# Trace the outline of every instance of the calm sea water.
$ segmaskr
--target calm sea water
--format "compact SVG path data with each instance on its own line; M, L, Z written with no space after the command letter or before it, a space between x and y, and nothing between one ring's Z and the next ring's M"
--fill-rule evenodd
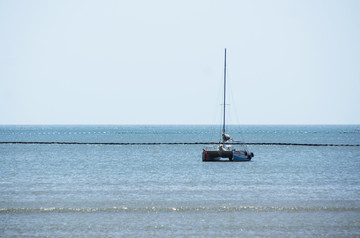
M252 146L248 148L256 154L251 162L235 163L201 163L201 145L116 145L0 144L0 237L166 237L170 236L189 237L360 237L360 147L263 146ZM210 142L219 140L219 126L0 126L0 142L16 141L41 142ZM360 125L340 126L229 126L232 137L248 142L321 143L328 144L360 144Z

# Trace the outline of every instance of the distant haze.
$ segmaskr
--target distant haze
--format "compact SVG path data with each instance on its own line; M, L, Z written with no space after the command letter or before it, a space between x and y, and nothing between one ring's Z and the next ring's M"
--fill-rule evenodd
M229 98L230 110L229 123L244 124L360 124L360 1L340 0L269 1L265 0L245 1L187 1L144 0L126 1L75 1L1 0L0 5L0 124L215 124L221 121L221 101L223 73L224 47L228 48Z

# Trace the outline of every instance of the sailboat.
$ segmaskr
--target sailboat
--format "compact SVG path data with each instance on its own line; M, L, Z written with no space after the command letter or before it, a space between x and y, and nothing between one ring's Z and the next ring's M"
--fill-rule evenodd
M206 162L207 161L231 161L235 162L240 161L250 161L254 157L254 153L249 151L246 149L239 150L232 147L235 144L240 144L237 142L233 141L230 135L226 134L226 90L226 49L225 47L224 68L224 80L223 115L223 122L221 134L221 139L216 149L203 149L202 154L202 161Z

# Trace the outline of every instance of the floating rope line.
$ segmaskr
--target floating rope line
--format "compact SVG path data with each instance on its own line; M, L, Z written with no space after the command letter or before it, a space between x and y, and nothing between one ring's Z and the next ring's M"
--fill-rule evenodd
M54 144L65 145L210 145L219 144L219 142L113 142L57 142L22 142L0 142L0 144L37 144L50 145ZM236 142L226 143L226 144L235 145L257 145L280 146L326 146L349 147L360 147L360 144L320 144L288 143L266 142L244 143Z

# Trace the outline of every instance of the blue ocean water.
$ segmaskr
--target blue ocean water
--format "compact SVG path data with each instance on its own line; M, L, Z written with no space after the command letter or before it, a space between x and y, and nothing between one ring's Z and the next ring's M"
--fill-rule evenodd
M198 237L360 237L360 146L282 146L266 145L248 146L256 154L251 162L235 163L201 163L202 145L134 145L48 144L0 144L0 236L7 237L122 237L165 237L169 236ZM219 140L219 127L205 125L183 126L114 126L0 126L0 142L215 142ZM360 125L318 126L229 126L229 132L234 138L253 143L271 142L317 144L360 144Z

